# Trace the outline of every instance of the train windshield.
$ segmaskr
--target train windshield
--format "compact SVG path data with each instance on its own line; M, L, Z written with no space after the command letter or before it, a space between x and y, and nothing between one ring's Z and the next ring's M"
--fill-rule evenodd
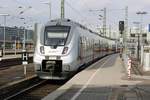
M70 27L68 26L49 26L45 28L45 45L54 46L64 46L66 42L70 29Z

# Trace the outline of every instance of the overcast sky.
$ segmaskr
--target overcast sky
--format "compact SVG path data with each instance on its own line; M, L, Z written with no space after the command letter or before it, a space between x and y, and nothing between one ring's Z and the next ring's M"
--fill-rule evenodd
M91 12L88 10L100 10L104 8L105 6L107 9L107 26L110 26L110 24L112 28L118 27L118 24L119 20L124 20L125 16L125 12L124 9L127 5L129 9L129 15L128 13L129 19L129 26L134 26L133 23L134 22L140 21L140 16L136 15L136 12L139 11L144 11L148 12L148 14L143 16L143 21L145 26L150 23L150 0L66 0L65 7L65 17L68 18L72 19L85 25L92 27L97 27L102 26L102 20L98 20L100 14L103 15L103 12L100 11L96 12ZM49 9L48 5L42 3L45 2L49 2L50 0L0 0L0 13L7 13L11 15L7 18L7 25L12 26L19 26L23 25L24 20L19 19L19 18L23 17L25 18L25 22L29 25L34 23L32 22L37 22L44 23L48 21L49 17ZM62 0L51 0L52 7L52 19L59 18L60 18L60 1ZM2 26L4 22L3 17L0 17L0 23ZM18 14L22 11L24 11L24 13L20 15ZM30 9L28 9L29 6L33 7ZM23 8L18 8L21 6Z

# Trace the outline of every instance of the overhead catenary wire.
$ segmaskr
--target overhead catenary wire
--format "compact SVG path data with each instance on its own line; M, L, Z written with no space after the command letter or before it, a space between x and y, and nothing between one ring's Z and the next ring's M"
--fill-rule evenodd
M89 12L90 10L95 17L95 14L92 10L85 2L85 0L83 0L84 6L87 6L85 7L89 9ZM100 19L96 17L92 19L93 23L94 21L96 25L96 22L98 22L98 19ZM97 28L95 29L101 33L101 30L98 30L102 28L97 29L99 28ZM96 11L101 11L105 9L100 9L102 10L93 10ZM100 16L100 15L99 14L99 16ZM93 17L93 16L92 15L92 17ZM97 18L97 21L96 20ZM97 24L98 24L99 23L97 23Z
M31 6L30 6L30 3L29 0L26 1L26 0L19 1L19 0L10 0L13 1L19 5L17 7L19 11L18 12L16 12L16 14L11 15L11 17L10 16L8 20L16 19L15 18L18 19L19 22L22 22L19 19L22 18L22 17L26 19L26 21L24 21L23 23L27 23L31 25L32 24L32 21L35 21L36 20L37 21L36 19L35 20L33 20L33 17L29 17L29 16L24 16L24 11L26 13L26 11L28 11L29 9L35 9L36 10L36 9ZM27 21L28 20L28 21ZM29 21L30 20L30 21ZM32 20L32 21L31 21Z
M78 14L81 15L79 16L85 18L78 10L73 7L72 6L69 2L65 1L68 6Z
M86 0L83 0L84 5L87 9L88 7L88 11L89 10L93 9L89 7L85 1ZM95 15L93 11L92 13L94 15ZM93 20L92 20L93 22L95 21ZM92 17L93 17L93 16L92 15Z
M79 18L81 19L83 23L83 20L84 20L84 23L86 23L86 25L88 25L90 27L92 26L93 27L93 23L89 23L89 21L93 21L93 20L89 20L89 18L87 16L79 11L79 10L78 10L72 6L72 4L69 3L70 1L67 0L65 0L65 2L68 7L70 7L73 11L78 14L78 16L80 16ZM29 0L26 1L26 0L19 1L19 0L11 0L15 2L20 6L23 8L27 8L27 5L31 5L29 4ZM86 5L85 1L83 1L86 8L91 9ZM35 9L32 7L32 9ZM20 11L19 13L21 13ZM71 1L72 1L72 0Z
M85 20L87 25L92 26L92 24L87 22L89 22L89 21L87 17L86 17L81 13L79 12L81 11L79 11L75 8L67 1L65 1L66 5L67 5L75 12L82 18L82 21Z

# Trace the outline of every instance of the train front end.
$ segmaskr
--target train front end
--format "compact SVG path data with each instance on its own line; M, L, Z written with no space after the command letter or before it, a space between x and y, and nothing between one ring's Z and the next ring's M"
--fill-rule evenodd
M55 24L57 25L48 25L43 28L43 31L41 31L39 36L40 40L37 39L36 49L35 51L34 58L35 70L38 76L43 79L49 79L58 80L62 80L67 78L69 73L68 71L70 70L69 61L72 59L67 57L69 57L68 50L69 52L69 48L67 44L66 46L66 43L69 37L69 35L71 28L70 26L63 25L59 25Z

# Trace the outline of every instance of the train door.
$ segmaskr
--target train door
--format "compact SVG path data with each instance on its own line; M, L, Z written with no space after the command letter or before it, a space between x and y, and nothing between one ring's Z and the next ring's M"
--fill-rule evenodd
M83 62L83 40L81 36L79 39L78 54L78 58L80 59L78 59L81 65Z

